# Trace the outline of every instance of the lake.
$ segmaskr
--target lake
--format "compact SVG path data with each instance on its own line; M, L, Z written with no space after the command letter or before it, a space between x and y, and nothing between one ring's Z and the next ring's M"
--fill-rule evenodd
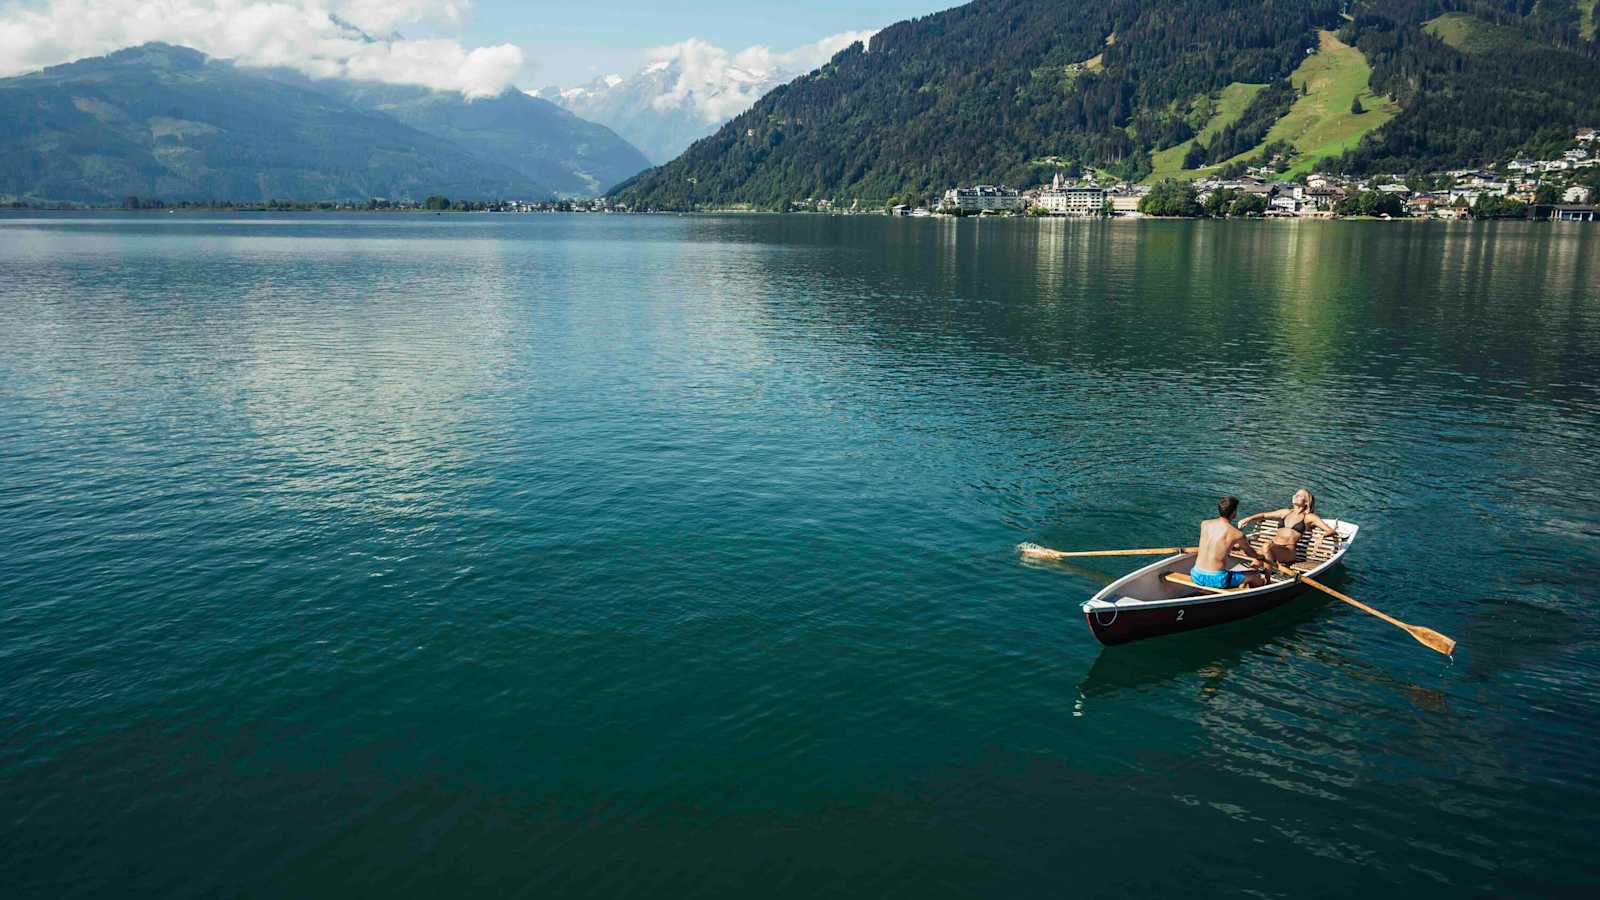
M1203 896L1558 896L1598 888L1600 676L1600 228L1549 224L954 220L799 216L199 215L0 215L0 859L9 897L1020 897L1198 893ZM1330 583L1377 608L1460 641L1451 660L1345 605L1314 595L1238 624L1109 649L1091 639L1078 605L1137 560L1024 565L1017 543L1084 549L1188 544L1221 493L1241 495L1245 513L1279 506L1304 485L1324 515L1360 522L1363 535Z

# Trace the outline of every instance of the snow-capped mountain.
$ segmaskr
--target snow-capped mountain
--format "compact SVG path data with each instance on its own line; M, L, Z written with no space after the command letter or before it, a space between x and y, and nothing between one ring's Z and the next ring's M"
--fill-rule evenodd
M867 41L873 31L845 32L782 53L760 44L735 53L696 38L650 51L650 62L631 76L609 74L581 86L565 88L548 87L530 93L562 106L582 118L608 126L646 154L652 163L659 165L679 155L693 141L708 134L749 107L768 91L816 68L854 41Z

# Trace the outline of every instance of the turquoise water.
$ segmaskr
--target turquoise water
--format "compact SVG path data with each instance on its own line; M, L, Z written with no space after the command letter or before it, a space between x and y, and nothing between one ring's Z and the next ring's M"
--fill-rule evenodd
M0 866L11 897L948 897L1160 894L1550 896L1600 887L1596 579L1600 572L1600 229L1512 224L1000 222L801 217L235 216L0 216ZM1364 533L1335 584L1372 605L1460 640L1453 662L1355 610L1313 596L1237 625L1102 651L1077 606L1130 562L1023 565L1017 542L1087 549L1185 543L1219 492L1240 493L1248 510L1280 505L1300 485Z

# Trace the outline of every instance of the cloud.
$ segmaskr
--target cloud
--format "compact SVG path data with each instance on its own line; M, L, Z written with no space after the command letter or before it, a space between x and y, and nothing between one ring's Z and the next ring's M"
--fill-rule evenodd
M523 51L511 44L469 49L450 39L407 40L394 33L400 26L460 24L469 6L458 0L131 0L48 0L39 6L0 5L0 76L12 75L152 41L182 45L247 66L287 66L314 77L347 77L459 91L469 98L497 95L523 70Z
M722 122L742 112L774 86L820 66L838 52L856 41L866 42L876 31L866 30L839 33L787 51L775 51L767 45L755 45L734 53L696 37L648 51L649 64L644 71L660 70L675 71L677 77L667 90L652 100L652 105L663 110L689 105L708 123Z

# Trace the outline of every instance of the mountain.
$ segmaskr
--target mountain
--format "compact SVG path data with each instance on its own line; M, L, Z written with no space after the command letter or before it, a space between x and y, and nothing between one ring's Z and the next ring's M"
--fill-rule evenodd
M735 53L695 37L653 50L650 62L633 76L607 75L582 86L565 88L547 87L533 93L588 120L607 125L643 151L657 165L676 157L695 140L710 134L730 118L746 110L770 90L822 64L842 48L871 35L871 31L842 32L780 52L760 43Z
M714 73L688 72L681 58L657 60L631 76L608 75L583 86L564 89L548 87L534 93L585 119L607 126L643 151L653 164L661 164L677 156L695 140L713 132L731 116L742 111L773 88L801 74L781 67L761 69L731 65Z
M1297 93L1318 90L1346 97L1345 119L1324 115L1302 141L1273 142L1274 153L1299 154L1296 165L1404 172L1500 158L1600 122L1600 52L1575 0L1452 0L1356 0L978 0L956 8L898 23L837 54L826 65L767 94L763 99L671 162L618 186L612 196L640 207L672 209L742 205L775 208L809 197L882 202L925 197L961 183L1036 184L1065 167L1094 167L1134 181L1152 173L1152 155L1204 137L1208 144L1197 153L1181 152L1175 164L1263 153L1287 116L1312 120ZM1479 41L1457 48L1428 28L1444 7L1517 32L1526 42ZM1311 55L1342 49L1359 57L1320 69L1344 79L1355 73L1370 83L1327 85L1298 73ZM1239 100L1238 125L1220 136L1208 132L1226 104ZM1363 96L1379 108L1361 119L1348 98Z
M382 114L424 132L448 140L483 159L512 169L564 196L594 196L649 167L650 161L634 146L603 125L586 120L543 99L513 89L491 98L465 100L459 93L434 91L422 87L345 81L320 82L321 89L370 112Z
M642 156L608 131L518 92L469 103L454 94L335 81L314 81L286 72L240 67L180 46L149 44L0 81L0 197L105 203L131 195L177 200L347 200L380 197L415 200L434 193L463 198L545 198L572 193L589 193L646 165Z

